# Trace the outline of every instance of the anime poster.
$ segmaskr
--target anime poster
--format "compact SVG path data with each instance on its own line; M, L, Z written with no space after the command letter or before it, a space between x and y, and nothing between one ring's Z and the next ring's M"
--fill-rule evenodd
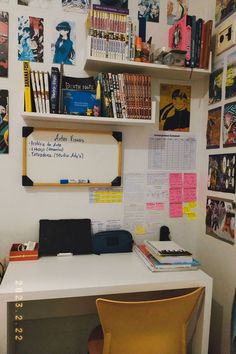
M232 14L236 9L236 0L216 0L215 15L215 26L217 26L224 20Z
M185 16L188 12L188 1L186 0L168 0L167 3L167 23L168 25L172 25L176 22L178 21Z
M54 34L54 43L51 44L52 59L53 63L74 65L75 64L76 56L74 44L76 40L75 33L75 22L69 21L63 21L58 23L56 23L54 29L55 27Z
M39 62L43 62L44 56L44 19L40 18L28 16L22 16L18 18L18 60L22 61Z
M107 6L119 8L123 8L128 9L128 0L100 0L100 4L103 6Z
M224 107L223 126L222 134L223 138L223 147L229 147L236 146L236 102L232 102L230 103L225 105Z
M0 90L0 154L4 154L8 153L8 143L9 139L8 134L9 136L8 110L8 90Z
M226 78L225 97L227 99L236 96L236 51L232 53L227 57L227 69Z
M65 11L74 11L79 13L83 13L88 11L90 9L91 5L91 0L62 0L62 9Z
M145 18L146 20L146 21L159 23L160 11L160 0L141 0L139 4L138 5L138 18Z
M42 8L48 8L52 1L53 0L18 0L18 5L22 5L31 7Z
M235 203L233 200L221 199L223 198L209 197L208 195L206 206L206 217L205 221L206 227L206 234L214 237L231 244L235 244Z
M0 77L8 77L8 38L9 20L9 16L8 12L2 12L0 10Z
M235 166L236 154L230 154L209 155L208 176L208 190L220 192L231 193L235 193Z
M209 105L212 104L219 102L222 98L222 86L223 74L223 70L224 64L223 59L220 60L215 62L213 65L212 73L210 74L209 85Z
M219 148L220 146L220 137L221 117L221 107L219 107L208 111L207 131L206 134L207 145L207 149L215 148Z
M159 130L174 131L181 131L188 132L190 125L190 112L191 90L191 86L161 84L160 89L160 109Z

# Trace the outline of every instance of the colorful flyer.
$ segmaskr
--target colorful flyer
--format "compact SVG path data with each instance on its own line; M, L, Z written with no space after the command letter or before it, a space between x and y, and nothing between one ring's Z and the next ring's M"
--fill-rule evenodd
M22 61L39 62L43 62L44 56L44 19L30 16L22 16L18 18L18 60Z
M226 79L225 94L225 98L227 99L236 96L236 51L232 53L227 57L227 68Z
M232 200L230 200L208 196L206 204L206 217L205 221L206 227L206 234L214 237L231 244L235 244L235 202Z
M80 13L84 13L88 11L90 9L91 5L91 0L61 0L62 2L62 9L65 11L71 11Z
M165 84L161 84L160 91L160 113L159 130L172 131L178 131L189 132L190 122L190 112L191 90L191 86Z
M9 139L9 129L8 102L8 90L0 90L0 154L4 154L8 153L9 147L8 149Z
M222 97L222 88L223 72L223 68L224 64L223 59L214 62L213 64L212 73L210 74L209 85L209 105L212 104L214 104L221 101Z
M167 3L167 23L168 25L172 25L176 22L177 22L182 18L188 13L188 1L186 0L178 1L180 0L168 0Z
M223 127L222 135L223 139L223 147L229 147L236 146L236 102L231 102L231 103L224 105Z
M209 155L208 176L208 190L220 192L231 193L235 193L235 166L236 154L230 154Z
M220 146L220 137L221 117L221 106L216 108L208 111L208 115L207 128L206 137L207 143L206 148L208 149L219 148Z
M8 77L8 41L9 21L9 16L8 12L0 11L0 42L1 46L0 53L0 77Z
M51 45L52 59L53 63L62 64L74 65L76 59L75 44L76 40L75 29L75 22L71 21L63 21L55 23L53 35L54 41Z

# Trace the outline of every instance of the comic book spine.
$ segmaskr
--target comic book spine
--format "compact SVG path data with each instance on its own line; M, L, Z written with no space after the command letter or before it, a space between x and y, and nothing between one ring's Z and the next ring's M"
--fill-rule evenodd
M40 87L41 96L42 102L42 113L46 113L45 104L45 94L44 81L43 72L40 71L39 73Z
M45 93L45 99L46 107L45 105L46 111L46 113L50 113L50 108L49 93L49 83L48 72L44 72L44 77Z
M23 61L23 66L24 84L24 108L25 112L32 112L32 104L31 89L30 70L30 65L28 61Z
M51 93L50 106L51 104L50 113L58 113L58 103L59 85L59 75L60 77L59 69L56 67L52 67L51 72L50 91Z
M38 96L36 88L35 76L35 72L33 71L31 71L31 81L33 94L35 106L35 109L37 113L40 113L39 105Z

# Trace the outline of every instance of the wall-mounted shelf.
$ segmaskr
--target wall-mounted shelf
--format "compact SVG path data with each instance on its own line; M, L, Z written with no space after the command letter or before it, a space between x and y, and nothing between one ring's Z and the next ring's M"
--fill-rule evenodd
M25 121L34 122L32 121L49 122L56 122L75 123L79 123L95 125L95 124L104 125L132 125L141 126L149 124L155 124L156 108L156 103L154 100L152 103L152 115L151 119L126 119L122 118L102 117L92 117L71 115L59 114L53 114L45 113L47 114L32 112L24 112L21 114Z
M150 63L143 63L131 61L117 60L108 58L96 57L92 57L90 54L90 47L89 49L90 40L88 40L87 56L85 61L84 70L88 71L103 72L130 72L144 74L148 74L153 77L157 78L188 81L191 80L197 80L201 79L206 78L210 75L211 71L211 54L210 56L209 65L208 69L188 68L184 67L172 66Z

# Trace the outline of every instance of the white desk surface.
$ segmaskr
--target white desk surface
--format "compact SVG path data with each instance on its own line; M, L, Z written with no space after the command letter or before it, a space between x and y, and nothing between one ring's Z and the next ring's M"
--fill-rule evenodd
M212 280L207 274L200 270L186 271L162 272L152 272L148 269L140 258L134 253L109 254L97 255L85 255L61 257L43 257L35 261L24 261L10 262L2 283L0 286L0 301L7 302L15 301L15 296L17 293L17 280L21 285L21 295L23 295L23 301L34 300L73 297L96 295L151 291L167 289L174 289L189 288L199 286L212 287Z

